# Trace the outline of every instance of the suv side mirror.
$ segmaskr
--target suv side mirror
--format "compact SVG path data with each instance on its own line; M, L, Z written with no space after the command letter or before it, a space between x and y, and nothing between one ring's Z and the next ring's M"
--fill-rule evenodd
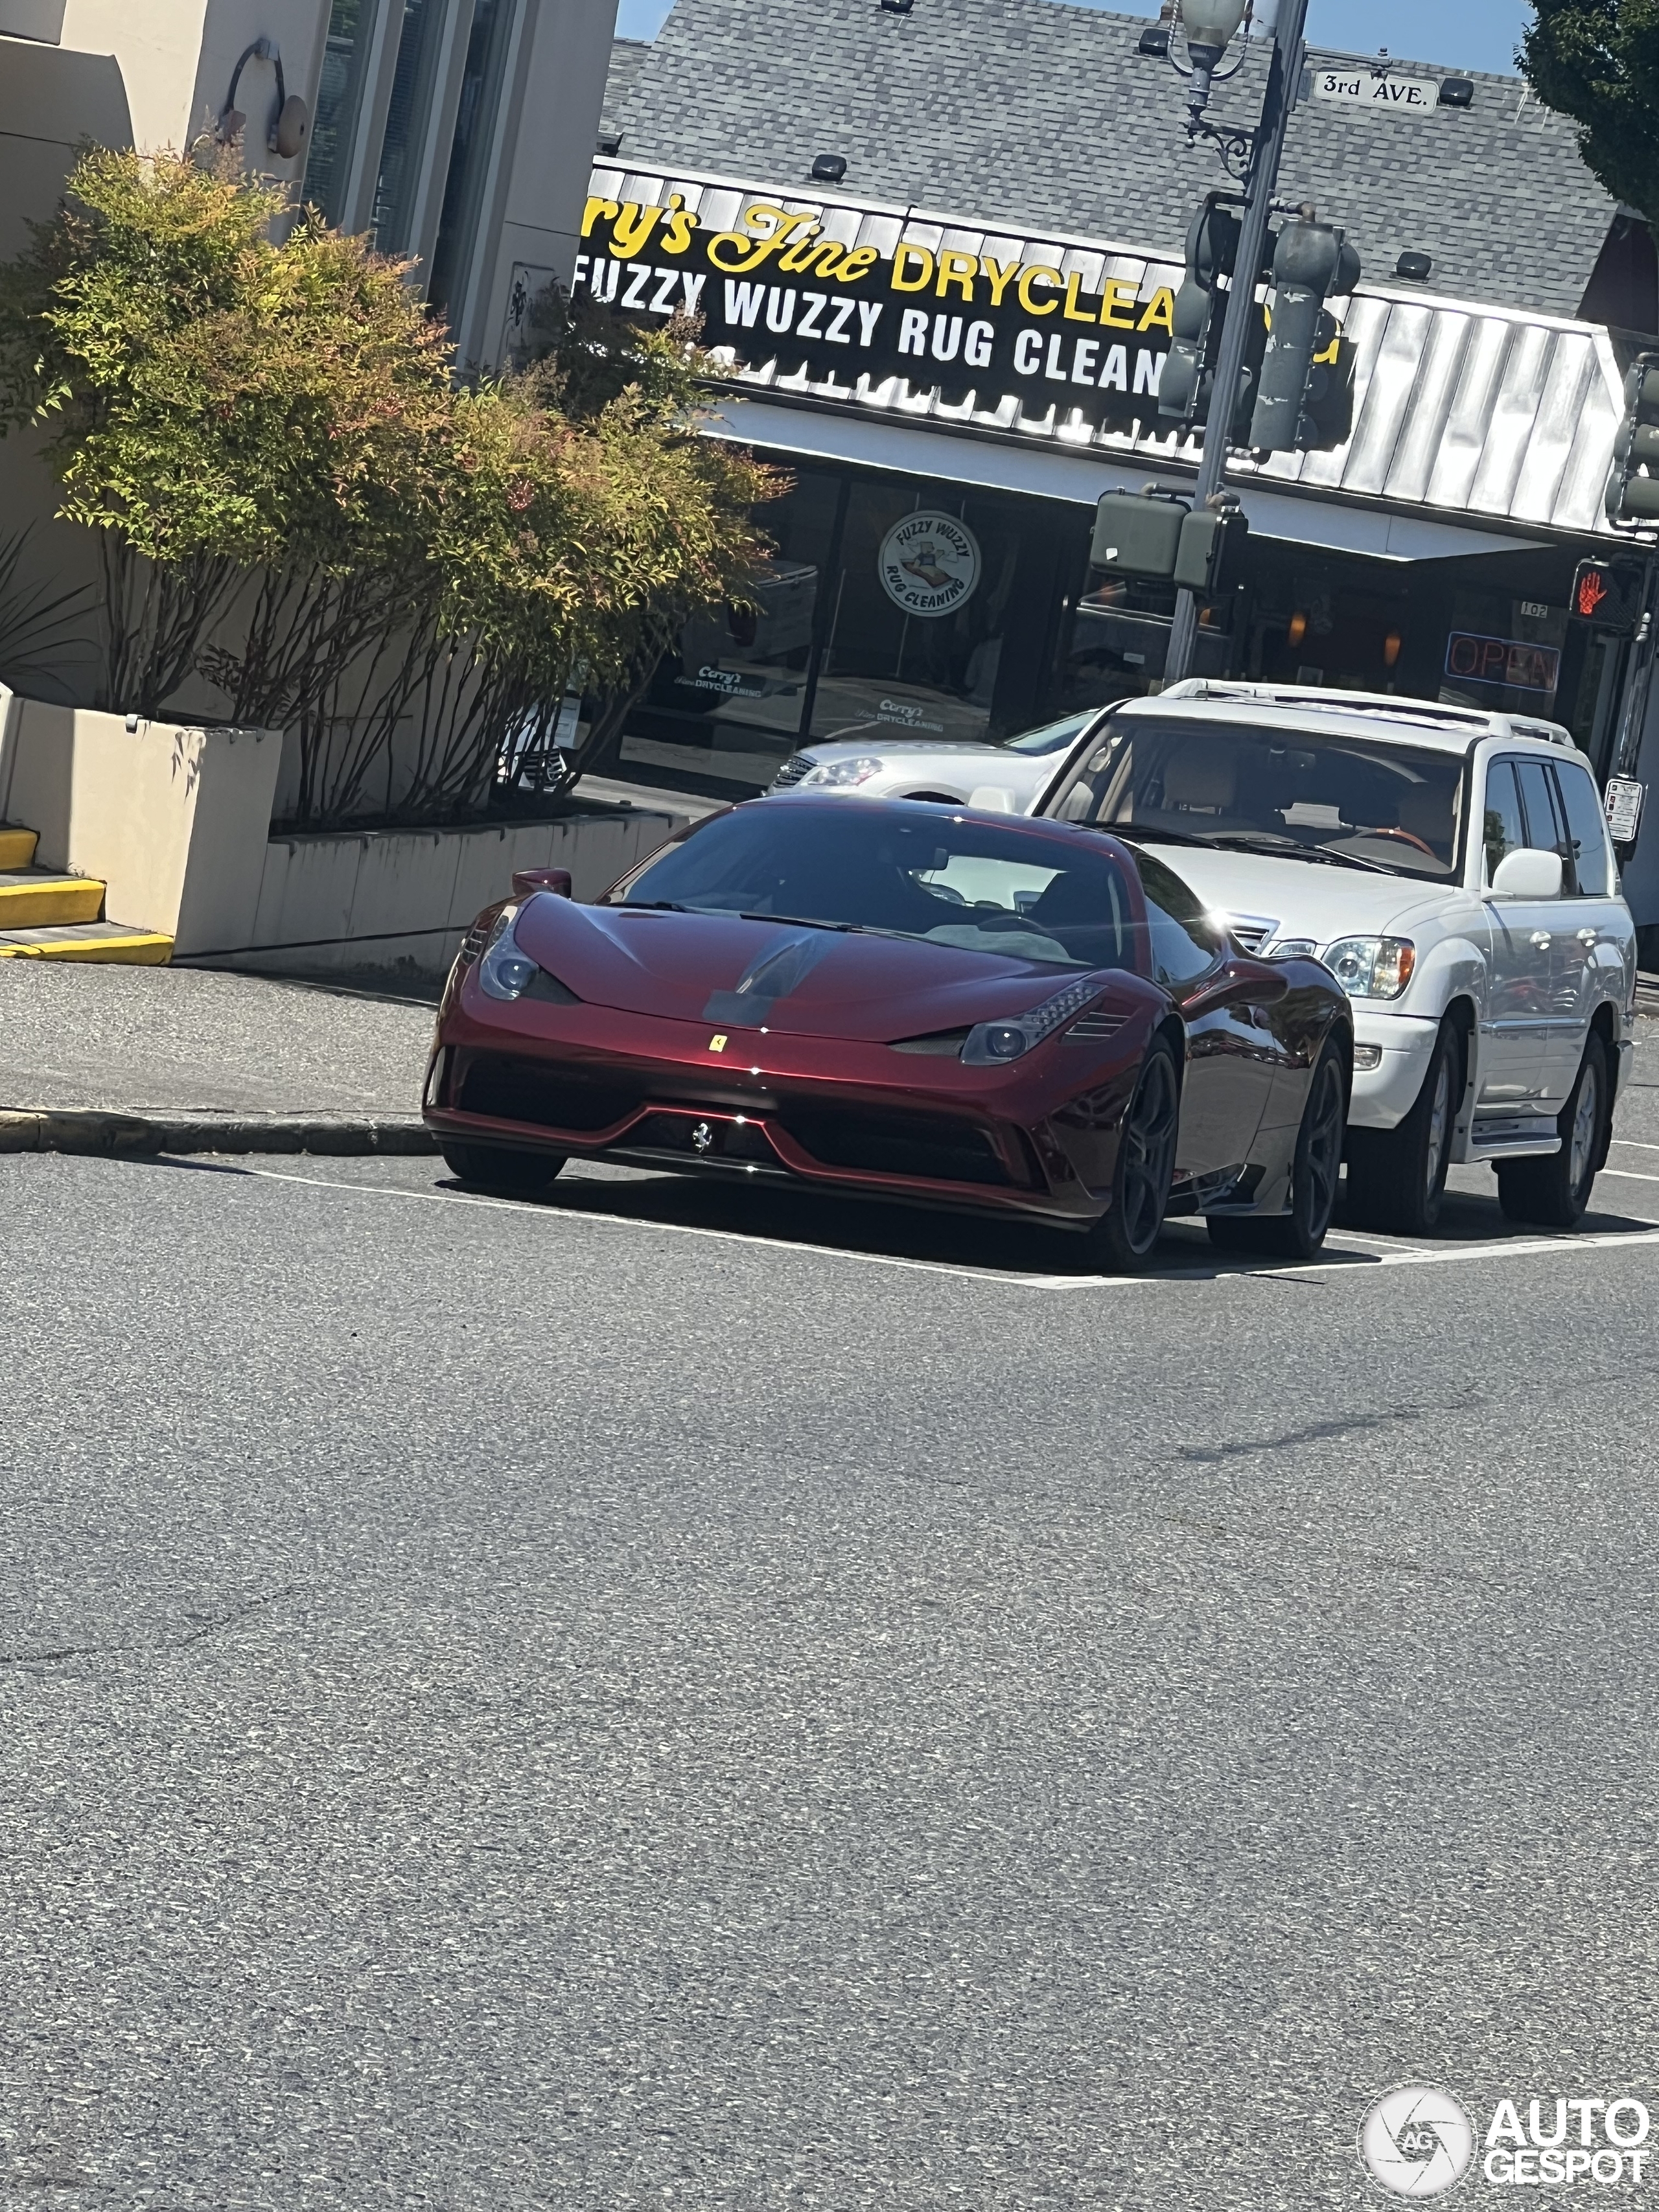
M512 877L512 890L515 897L527 897L538 891L546 891L568 898L572 897L572 878L569 870L546 868L514 871Z
M1494 872L1489 891L1493 897L1531 900L1556 898L1561 895L1564 876L1564 862L1559 852L1522 847L1505 854Z

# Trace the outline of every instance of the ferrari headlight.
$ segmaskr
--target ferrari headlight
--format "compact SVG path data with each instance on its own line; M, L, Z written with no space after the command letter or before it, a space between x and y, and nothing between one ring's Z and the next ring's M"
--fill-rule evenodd
M1396 1000L1406 990L1415 968L1415 949L1413 941L1390 937L1345 939L1328 946L1321 957L1350 997L1383 1000Z
M519 999L534 979L538 964L519 948L513 931L520 908L509 905L497 916L477 964L478 982L486 994L495 999L508 1002Z
M828 763L813 769L803 781L804 785L847 787L861 785L882 772L885 763L878 757L866 756Z
M1069 986L1031 1012L1012 1021L982 1023L969 1030L960 1055L964 1063L984 1066L1006 1063L1024 1055L1087 1006L1100 993L1102 987L1098 981L1086 981Z

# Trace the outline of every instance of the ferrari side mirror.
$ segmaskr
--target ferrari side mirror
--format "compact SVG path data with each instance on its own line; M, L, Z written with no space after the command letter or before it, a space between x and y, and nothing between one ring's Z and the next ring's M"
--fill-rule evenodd
M515 897L526 898L538 891L546 891L568 898L572 896L572 878L569 870L554 868L514 871L511 888Z

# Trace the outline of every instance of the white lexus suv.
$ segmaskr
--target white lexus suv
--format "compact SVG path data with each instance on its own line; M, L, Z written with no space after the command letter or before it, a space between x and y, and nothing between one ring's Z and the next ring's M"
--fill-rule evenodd
M1589 764L1559 724L1403 698L1206 679L1176 684L1158 697L1126 701L1093 720L1030 811L1101 826L1165 856L1249 954L1316 953L1354 1000L1355 1058L1347 1146L1350 1218L1419 1236L1436 1223L1449 1164L1490 1161L1510 1218L1567 1227L1580 1218L1610 1141L1613 1103L1632 1063L1637 944Z

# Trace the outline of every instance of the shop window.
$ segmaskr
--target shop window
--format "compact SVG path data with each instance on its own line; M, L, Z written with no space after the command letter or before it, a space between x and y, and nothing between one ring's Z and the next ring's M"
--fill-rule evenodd
M921 488L858 482L850 489L834 595L815 690L810 735L818 740L902 736L982 743L990 731L1010 609L1021 563L1023 528L1041 526L1011 503L965 496L958 487L934 483Z
M394 254L407 251L412 243L410 234L434 76L441 46L445 12L441 0L404 0L397 55L370 226L377 249Z
M514 18L512 0L477 0L471 27L428 291L433 305L455 322L470 270L482 208L485 179L495 143L502 82Z
M1076 602L1060 665L1057 708L1070 712L1147 693L1165 672L1175 598L1174 586L1152 580L1099 576L1097 572ZM1217 605L1200 608L1192 674L1221 677L1231 672L1232 644L1226 607Z
M1464 589L1452 592L1439 701L1495 712L1553 715L1555 712L1567 619L1565 608L1494 591Z
M657 668L650 690L622 744L621 758L633 766L688 769L734 781L764 784L800 736L841 491L840 479L828 473L800 471L788 495L757 510L756 520L775 548L756 581L752 605L730 605L689 621Z

